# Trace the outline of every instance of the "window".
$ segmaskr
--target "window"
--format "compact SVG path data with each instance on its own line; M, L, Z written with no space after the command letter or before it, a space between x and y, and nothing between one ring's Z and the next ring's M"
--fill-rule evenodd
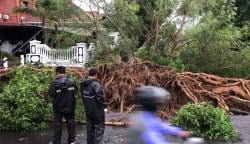
M21 1L21 6L24 7L28 7L29 3L30 2L26 0L22 0L24 1Z

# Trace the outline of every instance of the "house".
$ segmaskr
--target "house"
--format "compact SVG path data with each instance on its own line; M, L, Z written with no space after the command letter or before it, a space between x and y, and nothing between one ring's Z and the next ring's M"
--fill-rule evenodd
M33 1L35 0L0 0L0 53L1 51L5 52L10 53L16 52L23 44L29 40L42 29L42 23L40 19L38 18L23 14L14 14L12 10L16 7L23 7L36 8L36 6ZM87 2L88 0L84 1L80 0L72 0L73 4L81 9L82 9L83 13L90 18L86 23L87 24L91 23L91 18L92 20L97 17L101 18L104 14L104 12L103 7L104 3L92 4ZM62 29L69 32L73 32L75 31L66 26L66 27ZM42 33L39 33L35 38L35 39L40 40L42 39ZM26 53L25 49L29 51L28 42L24 47L24 53ZM110 3L110 0L106 0L108 2L104 4ZM69 21L66 23L70 23L70 19ZM81 16L84 17L84 15ZM88 33L91 34L91 32ZM86 18L81 18L84 19ZM87 33L86 31L85 34Z
M20 6L27 7L35 7L35 6L32 0L0 0L0 51L3 51L8 53L12 53L12 51L24 43L28 40L39 31L41 30L41 21L40 19L23 14L14 14L13 12L13 8ZM41 38L41 34L35 38L40 39Z

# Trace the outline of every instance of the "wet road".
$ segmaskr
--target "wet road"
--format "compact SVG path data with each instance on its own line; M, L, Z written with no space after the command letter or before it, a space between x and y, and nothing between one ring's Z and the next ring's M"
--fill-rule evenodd
M48 130L32 132L31 131L21 132L0 132L0 144L49 144L52 138L53 134L52 124ZM124 138L126 138L126 128L105 126L105 130L104 139L105 144L123 144L124 142ZM76 140L77 144L85 144L87 136L86 135L87 131L85 125L77 125L76 128ZM110 121L124 116L120 113L110 113L106 115L106 121ZM67 130L65 122L63 125L62 138L62 144L67 144Z
M51 139L52 133L52 129L50 129L45 131L31 132L0 132L0 144L48 144ZM231 118L234 126L238 131L240 134L240 141L234 144L249 144L250 142L250 116L232 116ZM126 128L112 127L107 126L105 132L104 140L105 144L124 144L127 138L126 133L127 129ZM85 144L86 142L86 129L85 125L78 125L76 130L76 134L77 138L76 142L81 144ZM67 140L67 133L65 125L64 126L64 127L62 139L62 144L66 144ZM233 144L230 142L225 143L219 142L208 142L211 144ZM173 140L174 142L178 141L180 140L174 139Z
M239 133L240 137L239 136L240 142L236 143L239 144L250 144L250 116L232 116L231 119L232 123Z
M19 132L21 133L15 132L0 132L0 144L49 144L53 134L52 129L49 129L49 130L37 132ZM126 137L126 129L122 128L108 127L106 127L105 136L104 137L105 144L122 144L124 140L122 139ZM78 125L76 131L76 142L78 143L85 144L86 142L86 126L82 125ZM67 135L66 126L64 125L62 137L62 144L67 144Z

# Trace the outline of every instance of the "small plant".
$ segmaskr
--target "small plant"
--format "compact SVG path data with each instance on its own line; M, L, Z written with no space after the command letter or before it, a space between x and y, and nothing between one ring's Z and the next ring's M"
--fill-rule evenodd
M228 116L223 109L213 107L211 104L188 104L182 108L178 111L176 117L173 118L171 122L175 125L180 126L188 130L193 132L193 135L202 137L207 138L213 140L220 140L227 141L229 140L236 141L238 136L232 125Z

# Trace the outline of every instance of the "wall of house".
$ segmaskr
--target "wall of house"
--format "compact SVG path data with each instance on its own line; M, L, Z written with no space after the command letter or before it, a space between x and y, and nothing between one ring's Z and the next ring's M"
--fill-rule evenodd
M0 18L1 16L0 20L0 24L3 25L15 24L18 23L18 16L13 14L12 13L12 7L13 9L16 5L17 7L17 1L15 0L0 0L0 14L1 14ZM8 16L10 18L6 18L5 20L4 16Z
M13 14L13 8L19 6L30 7L32 8L36 6L33 3L29 2L28 5L24 5L23 2L23 0L0 0L0 25L39 25L41 24L41 20L38 19L27 15L21 14Z

